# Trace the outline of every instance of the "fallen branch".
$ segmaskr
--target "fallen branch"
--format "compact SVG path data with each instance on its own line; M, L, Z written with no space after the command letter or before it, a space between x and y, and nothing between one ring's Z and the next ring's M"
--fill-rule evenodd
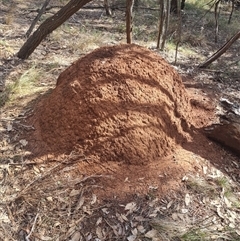
M235 35L228 40L223 46L208 59L202 64L198 66L200 67L198 68L205 68L211 64L211 63L217 59L228 50L233 43L240 37L240 31L238 31Z
M36 24L39 20L42 15L45 11L47 6L51 0L46 0L43 5L35 19L33 21L30 27L26 33L26 36L29 37Z

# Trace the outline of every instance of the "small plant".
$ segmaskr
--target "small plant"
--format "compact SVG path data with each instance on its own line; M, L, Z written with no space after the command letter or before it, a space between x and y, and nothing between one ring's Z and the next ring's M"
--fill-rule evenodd
M6 88L5 93L7 93L1 101L1 105L5 104L6 102L10 101L10 102L27 95L33 94L37 92L43 88L36 85L42 75L40 70L38 69L34 66L33 66L27 70L16 80L12 83L7 85Z
M196 230L191 230L184 234L180 239L182 241L203 241L207 240L207 234L203 232L203 231L199 229L194 229Z

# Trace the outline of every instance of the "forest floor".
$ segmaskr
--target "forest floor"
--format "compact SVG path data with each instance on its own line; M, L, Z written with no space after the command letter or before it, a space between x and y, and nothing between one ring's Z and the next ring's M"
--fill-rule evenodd
M214 12L205 13L210 6L189 1L183 13L182 42L179 47L177 59L175 63L175 52L177 17L172 15L166 48L163 52L155 49L158 26L158 7L150 1L141 3L134 15L133 42L143 47L119 45L125 43L125 12L122 3L116 1L112 17L106 16L102 1L93 1L47 37L27 60L17 59L16 54L26 40L25 35L40 6L38 1L2 0L0 4L0 114L0 240L129 240L163 240L240 240L240 157L205 137L201 130L216 121L219 99L224 98L240 104L240 41L236 41L230 49L207 69L196 68L239 30L240 12L235 9L231 24L227 24L230 8L225 4L221 10L218 43L214 43ZM41 22L61 8L65 2L54 0L41 18ZM110 136L117 129L121 129L116 142L102 141L101 137ZM78 87L80 75L84 79L91 79L91 85L87 82L81 92ZM138 103L133 106L118 106L119 97L123 101ZM152 103L161 95L160 110ZM163 121L164 125L155 130L154 121ZM179 112L189 126L185 128L179 118ZM154 76L155 83L145 76L146 70L149 76ZM118 82L112 83L112 76L118 76ZM152 143L153 137L163 143ZM107 112L112 118L103 118ZM100 116L102 123L93 117ZM99 107L94 105L100 98ZM112 101L103 106L107 99ZM161 57L168 60L169 66ZM114 45L123 47L110 48ZM111 51L116 55L110 56Z

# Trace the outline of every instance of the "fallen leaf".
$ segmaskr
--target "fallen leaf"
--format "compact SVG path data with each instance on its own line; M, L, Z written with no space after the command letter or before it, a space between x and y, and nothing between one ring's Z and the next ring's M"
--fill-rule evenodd
M50 196L46 198L47 201L52 202L53 201L53 197Z
M134 235L132 235L126 238L128 239L126 240L131 241L135 241L136 240L136 236Z
M221 208L219 207L217 207L217 212L218 216L224 219L225 219L225 217L223 213L221 212Z
M191 200L190 195L187 193L185 196L185 205L188 206L190 204Z
M183 208L182 210L181 208L181 213L184 214L188 212L188 209Z
M167 209L168 209L172 206L173 202L173 200L171 201L167 204Z
M131 202L129 203L125 206L125 210L129 210L131 213L135 211L136 209L136 203L135 202Z
M78 190L74 189L70 192L69 196L72 197L78 195L81 191L82 190Z
M33 166L33 171L34 169L35 174L39 174L40 172L40 170L35 166Z
M135 227L132 231L131 229L132 234L136 236L137 236L138 232L138 231Z
M231 203L224 195L224 201L227 207L230 208L231 207Z
M206 176L207 172L208 167L207 166L203 166L203 172Z
M71 239L69 240L72 241L79 241L83 238L82 237L79 231L78 231L73 234Z
M96 227L97 226L101 223L102 223L102 217L99 217L96 223Z
M28 143L28 141L24 139L21 139L19 142L21 145L25 147Z
M86 199L82 196L79 201L77 205L76 210L79 210L83 205L85 200Z
M89 233L86 238L87 241L91 240L92 239L92 235L93 234Z
M145 233L146 229L141 225L139 225L138 224L137 229L140 233Z
M8 132L12 131L13 127L9 122L7 125L7 130Z
M92 198L91 205L95 204L97 200L97 196L94 194L93 193Z
M102 213L109 214L109 212L107 208L102 208L101 210L104 212Z
M158 236L158 231L154 229L149 231L145 234L146 239L147 238L152 238L150 239L155 238Z
M177 221L179 218L177 213L172 213L172 219L175 221Z
M99 239L103 239L103 237L102 230L100 226L99 225L96 229L96 234Z

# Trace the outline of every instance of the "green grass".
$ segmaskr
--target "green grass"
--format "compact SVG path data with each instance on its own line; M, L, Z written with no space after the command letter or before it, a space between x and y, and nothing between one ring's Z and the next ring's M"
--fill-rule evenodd
M207 234L199 229L194 229L196 230L191 230L186 233L180 237L180 240L183 241L201 241L210 240L208 239L207 238Z
M44 88L38 85L38 83L41 77L42 79L42 74L41 70L36 68L36 66L33 66L24 72L17 78L7 85L5 90L3 94L0 97L0 106L14 102L19 98L34 94L34 93L38 92Z

